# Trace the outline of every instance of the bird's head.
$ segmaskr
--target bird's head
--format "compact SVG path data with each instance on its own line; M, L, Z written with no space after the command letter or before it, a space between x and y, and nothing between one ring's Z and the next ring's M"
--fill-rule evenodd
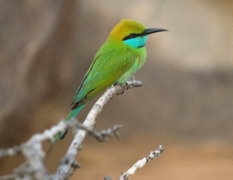
M109 38L119 41L123 41L122 42L134 47L135 48L139 48L144 47L148 37L148 35L154 33L163 31L167 31L166 29L154 28L150 28L146 29L144 25L134 20L128 19L123 19L121 22L114 27L109 36Z

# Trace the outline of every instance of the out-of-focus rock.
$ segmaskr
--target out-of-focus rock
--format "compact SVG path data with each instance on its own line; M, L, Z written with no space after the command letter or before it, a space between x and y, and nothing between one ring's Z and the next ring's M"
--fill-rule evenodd
M18 137L30 128L30 119L27 120L27 115L32 109L36 105L55 90L65 85L67 80L71 75L70 71L71 61L75 52L74 46L76 17L76 1L70 0L66 1L62 0L52 1L35 1L23 0L21 1L4 1L0 2L0 57L0 122L1 126L0 133L0 141L8 142Z

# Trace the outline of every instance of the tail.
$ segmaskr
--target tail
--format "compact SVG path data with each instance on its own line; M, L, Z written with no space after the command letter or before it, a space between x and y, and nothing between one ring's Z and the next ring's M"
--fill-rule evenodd
M55 139L54 140L50 146L48 152L47 150L46 157L45 155L43 162L44 160L44 164L45 163L52 150L55 145L55 144L59 139L63 139L64 138L66 134L68 129L65 130L61 133L56 135ZM83 107L84 105L81 106L71 111L67 117L65 121L69 121L74 118L76 117L79 112Z

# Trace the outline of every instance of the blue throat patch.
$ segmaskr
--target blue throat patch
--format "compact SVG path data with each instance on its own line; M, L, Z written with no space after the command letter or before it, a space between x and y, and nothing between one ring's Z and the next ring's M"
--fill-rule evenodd
M146 36L140 36L130 39L124 40L123 42L129 45L134 47L135 48L139 48L144 47L148 38L148 35L144 35Z

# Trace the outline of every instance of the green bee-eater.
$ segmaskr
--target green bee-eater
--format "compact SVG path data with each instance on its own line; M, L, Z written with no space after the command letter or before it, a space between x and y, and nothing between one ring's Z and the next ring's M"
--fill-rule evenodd
M90 100L102 92L107 88L113 84L124 84L137 70L141 68L144 63L146 59L146 50L145 45L149 34L168 30L164 29L156 28L151 28L147 29L140 23L136 21L128 19L123 19L120 23L115 26L111 32L107 40L98 51L95 56L93 61L83 79L77 91L72 104L72 109L67 118L66 121L68 121L76 117L79 112L84 106ZM56 137L55 141L63 137L65 133Z
M86 103L96 96L102 92L107 88L113 84L124 84L137 70L141 68L144 63L146 59L146 50L145 45L149 34L168 30L164 29L154 28L147 29L140 23L136 21L128 19L123 19L120 23L115 26L111 32L107 40L103 45L98 51L95 56L93 61L83 79L77 91L72 104L73 104L72 110L68 116L66 120L68 121L76 116Z

